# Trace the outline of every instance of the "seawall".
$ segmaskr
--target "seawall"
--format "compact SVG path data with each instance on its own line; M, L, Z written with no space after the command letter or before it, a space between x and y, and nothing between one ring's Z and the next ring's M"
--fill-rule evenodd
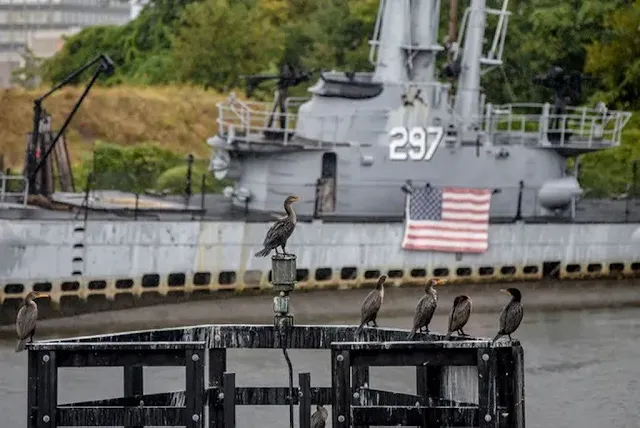
M78 222L62 221L3 221L0 225L0 299L3 309L0 323L12 321L12 308L32 289L50 292L54 306L82 307L90 311L130 305L161 303L174 300L176 295L209 294L223 291L242 292L269 288L270 258L256 258L252 255L258 250L269 225L265 223L219 222L99 221ZM632 236L639 224L524 224L490 225L489 250L483 254L463 254L405 251L400 248L403 231L403 224L300 223L289 242L288 250L297 254L298 280L300 289L331 288L354 288L371 285L381 273L387 274L394 285L422 283L427 276L445 277L454 283L483 283L513 281L538 281L543 278L562 279L588 279L633 277L640 274L640 254Z

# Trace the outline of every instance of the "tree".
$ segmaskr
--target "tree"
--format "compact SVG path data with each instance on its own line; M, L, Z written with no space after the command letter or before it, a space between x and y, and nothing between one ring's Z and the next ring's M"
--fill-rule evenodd
M228 0L206 0L201 2L188 5L182 13L176 35L173 39L173 56L175 69L178 79L195 83L221 90L226 90L239 83L239 76L243 74L252 74L265 69L268 64L280 58L283 48L282 43L283 33L270 24L268 15L260 8L240 1Z
M602 84L597 95L609 103L627 108L640 109L640 0L636 0L630 4L618 10L613 11L605 20L605 30L602 37L595 40L587 49L588 55L586 70L601 79Z
M11 79L11 83L15 84L28 89L32 89L36 87L39 82L40 68L42 60L43 59L36 56L31 49L27 48L21 55L24 65L12 72Z

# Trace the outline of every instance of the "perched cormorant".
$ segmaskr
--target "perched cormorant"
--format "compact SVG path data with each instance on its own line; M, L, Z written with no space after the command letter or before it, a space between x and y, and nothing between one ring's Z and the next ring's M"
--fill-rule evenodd
M16 330L19 341L14 352L20 352L25 349L27 341L32 342L35 333L38 314L38 308L35 299L48 296L48 294L42 292L32 291L25 298L23 303L18 312L16 319Z
M492 343L502 336L507 335L511 341L511 335L519 326L523 317L523 308L521 302L522 295L519 289L515 288L509 288L507 289L501 289L500 291L510 294L512 297L511 301L505 306L500 315L500 328L498 333L493 340Z
M387 278L386 274L379 277L379 278L375 289L368 294L363 301L361 308L361 323L355 333L356 338L360 334L364 326L372 323L374 327L377 327L376 319L384 299L384 284Z
M284 255L287 254L285 248L287 241L293 232L297 222L297 217L295 212L291 206L293 202L297 201L299 198L296 196L288 196L284 203L284 208L287 214L287 216L278 220L267 232L263 245L263 249L254 254L257 257L266 257L272 249L276 249L276 254L278 254L277 247L281 247Z
M417 331L425 330L426 333L430 333L428 327L437 306L437 299L438 301L437 293L434 286L442 284L446 281L432 278L427 281L425 288L425 294L418 302L413 322L413 327L408 336L408 340L413 339Z
M317 405L316 410L311 416L311 428L324 428L328 417L328 411L321 405Z
M463 332L463 328L468 322L472 309L472 301L469 296L463 295L459 295L454 300L452 309L449 320L448 329L445 339L449 339L451 335L454 331L457 331L459 336L469 336Z

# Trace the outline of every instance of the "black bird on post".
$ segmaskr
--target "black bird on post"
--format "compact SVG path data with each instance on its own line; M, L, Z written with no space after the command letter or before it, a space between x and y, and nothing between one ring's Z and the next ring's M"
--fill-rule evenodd
M328 419L328 411L321 405L317 405L316 410L311 416L311 428L325 428L327 417Z
M27 341L32 342L35 333L38 314L38 308L35 299L43 297L48 297L48 294L42 292L32 291L25 298L23 303L18 312L16 319L16 330L19 341L14 352L20 352L25 349Z
M500 291L510 294L512 297L511 301L505 306L500 315L500 328L498 333L493 340L492 343L499 339L502 336L507 335L511 341L511 335L519 326L523 317L523 308L521 301L522 296L520 290L516 288L510 288L506 289L501 289Z
M358 337L365 325L372 323L374 327L378 327L376 319L384 299L384 284L387 278L387 275L381 275L377 282L376 288L369 293L365 298L361 306L361 323L355 332L355 336Z
M432 278L427 281L425 288L425 294L418 302L413 322L413 327L407 338L409 340L413 339L417 331L420 331L424 329L427 334L429 333L428 327L434 314L437 304L438 297L434 286L443 284L447 281Z
M287 216L276 221L276 222L267 232L263 245L263 249L255 253L255 257L266 257L272 249L276 249L276 254L278 254L277 247L282 247L283 255L287 255L285 248L287 241L294 231L297 221L297 217L295 212L291 206L293 202L294 202L300 199L296 196L291 195L287 197L284 203L284 208L287 214Z
M472 301L469 296L463 295L459 295L454 300L452 309L449 320L448 329L445 339L449 339L454 331L458 332L458 336L469 336L463 332L463 328L469 320L472 309Z

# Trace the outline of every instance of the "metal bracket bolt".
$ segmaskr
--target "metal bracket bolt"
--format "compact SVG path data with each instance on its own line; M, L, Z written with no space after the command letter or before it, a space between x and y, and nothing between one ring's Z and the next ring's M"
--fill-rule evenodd
M42 358L44 362L48 362L50 359L49 355L44 355L43 358Z
M338 421L342 423L343 422L345 421L345 417L343 415L339 415L338 417Z
M337 357L337 361L342 362L344 359L345 358L341 355L338 355Z
M489 355L485 353L482 355L482 359L485 361L488 361L489 359Z
M43 422L47 423L51 420L50 419L49 415L44 415L42 418Z
M198 414L194 414L192 415L192 419L194 422L198 422L200 418Z
M199 360L199 356L197 354L193 354L192 356L192 360L194 361L198 361Z
M486 422L490 422L492 419L491 415L487 414L484 417L484 418Z

